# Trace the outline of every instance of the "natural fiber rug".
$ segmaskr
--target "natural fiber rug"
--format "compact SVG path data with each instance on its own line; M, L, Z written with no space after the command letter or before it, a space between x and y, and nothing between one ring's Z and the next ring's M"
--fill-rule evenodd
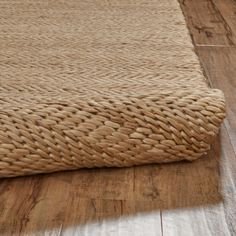
M203 155L210 147L211 140L216 134L225 114L224 107L224 100L222 92L208 87L196 55L179 5L176 0L69 0L65 1L55 0L17 0L7 1L0 1L1 36L0 40L0 176L5 177L88 167L116 166L120 167L144 164L196 159Z

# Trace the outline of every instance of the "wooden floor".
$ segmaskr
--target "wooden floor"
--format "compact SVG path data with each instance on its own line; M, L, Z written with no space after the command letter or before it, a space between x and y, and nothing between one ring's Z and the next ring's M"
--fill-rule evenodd
M105 169L85 170L11 179L0 180L0 235L79 235L103 236L108 235L163 236L189 236L194 235L203 236L214 235L221 236L236 235L236 46L236 0L182 0L181 5L187 20L197 52L210 83L214 87L222 89L225 93L227 104L227 118L222 127L220 136L215 142L208 156L193 163L177 163L165 165L152 165L132 168L116 169Z

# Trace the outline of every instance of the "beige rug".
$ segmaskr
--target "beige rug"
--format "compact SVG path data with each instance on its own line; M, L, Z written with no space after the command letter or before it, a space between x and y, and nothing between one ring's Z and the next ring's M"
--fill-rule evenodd
M0 176L4 177L89 167L116 166L120 167L144 164L197 159L209 150L211 141L216 134L225 115L224 98L221 91L208 88L190 38L180 6L176 0L43 0L39 1L31 0L4 1L0 1L0 32Z

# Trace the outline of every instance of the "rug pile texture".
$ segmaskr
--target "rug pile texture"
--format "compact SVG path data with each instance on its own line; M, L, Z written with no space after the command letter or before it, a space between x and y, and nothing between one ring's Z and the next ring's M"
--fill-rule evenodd
M0 177L8 177L89 167L114 166L118 167L196 159L208 151L213 140L225 115L224 97L221 91L209 88L194 50L179 3L175 0L57 0L1 0L0 5L0 32Z

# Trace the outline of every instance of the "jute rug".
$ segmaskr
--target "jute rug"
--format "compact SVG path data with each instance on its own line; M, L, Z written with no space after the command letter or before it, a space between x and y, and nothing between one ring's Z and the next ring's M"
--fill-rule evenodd
M87 167L117 166L118 167L145 164L197 159L209 150L211 141L216 135L225 115L224 98L222 92L208 87L190 38L182 12L176 0L43 0L39 1L31 0L4 1L0 1L1 36L0 40L0 177L6 177Z

